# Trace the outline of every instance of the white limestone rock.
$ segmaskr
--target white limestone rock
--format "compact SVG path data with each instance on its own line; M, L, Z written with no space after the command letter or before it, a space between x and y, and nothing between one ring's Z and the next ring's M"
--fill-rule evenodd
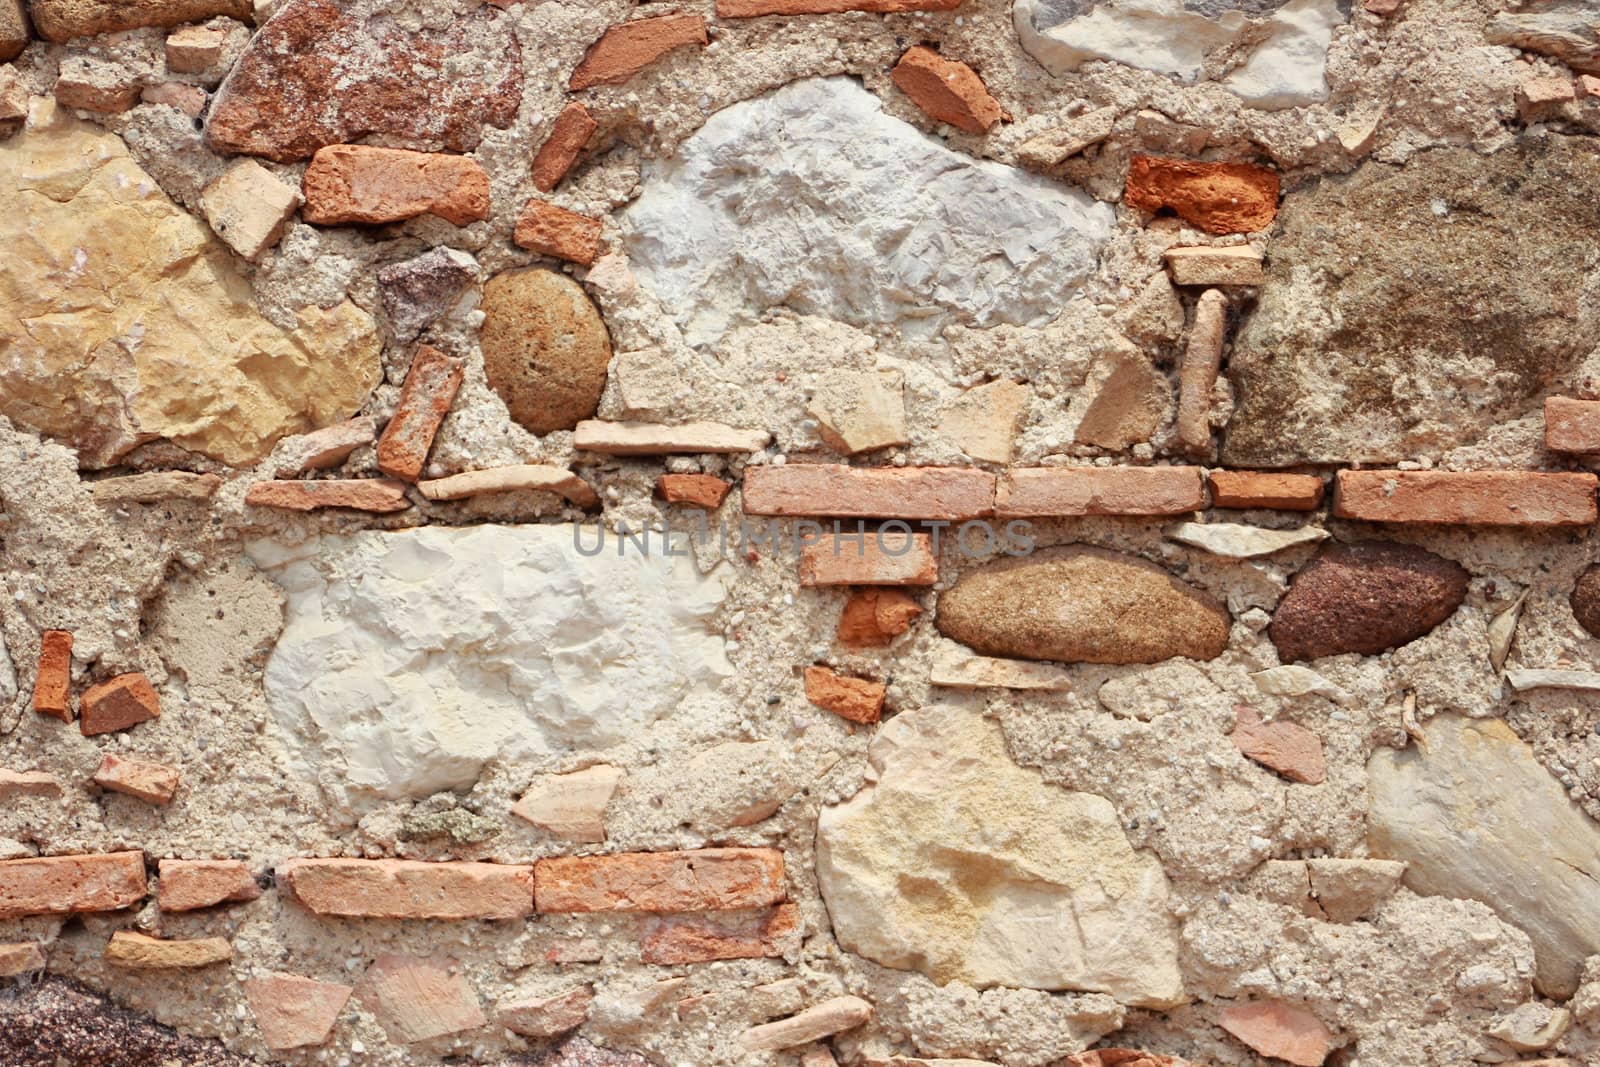
M869 750L869 784L846 803L824 808L819 818L816 863L819 885L841 946L886 966L921 971L938 982L963 981L980 988L999 986L1105 992L1130 1005L1164 1007L1184 1000L1165 874L1158 860L1130 847L1111 802L1097 795L1063 790L1011 761L999 728L970 710L936 705L900 714L881 727Z
M776 305L857 325L895 323L912 336L931 337L952 319L979 324L1046 322L1092 269L1113 225L1114 209L1058 182L959 153L884 112L880 100L851 78L802 79L717 112L669 158L646 164L641 195L622 215L627 255L641 284L677 315L691 344L707 344Z
M1299 545L1318 542L1327 538L1327 532L1319 527L1308 526L1290 530L1278 530L1231 523L1204 523L1184 522L1170 529L1167 536L1171 539L1226 558L1243 559L1268 555Z
M682 706L687 714L733 672L720 637L707 627L726 594L720 574L698 575L688 558L641 553L581 555L574 541L577 528L565 524L419 529L316 537L291 547L262 539L249 544L249 554L284 588L288 621L264 672L266 696L296 771L320 779L326 792L349 809L373 798L424 797L440 791L470 788L491 760L511 761L617 744ZM587 530L582 544L592 552L594 530Z

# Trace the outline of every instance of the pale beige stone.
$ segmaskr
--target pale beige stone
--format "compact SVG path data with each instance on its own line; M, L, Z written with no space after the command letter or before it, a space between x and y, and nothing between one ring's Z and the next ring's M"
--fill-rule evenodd
M1295 664L1290 664L1252 673L1250 677L1263 694L1284 697L1312 695L1324 697L1337 703L1349 703L1352 699L1350 694L1310 668Z
M1088 444L1111 450L1121 450L1149 439L1160 426L1172 401L1171 389L1167 380L1140 351L1130 346L1109 351L1078 397L1074 398L1069 413L1079 416L1074 438L1077 443Z
M1567 1008L1551 1006L1533 1000L1519 1006L1506 1016L1496 1020L1487 1033L1519 1051L1539 1051L1549 1048L1562 1038L1572 1026L1572 1014Z
M10 190L17 209L0 213L0 245L11 250L0 264L0 385L0 415L78 448L83 466L106 466L140 443L160 437L233 465L251 464L265 455L278 438L350 416L381 377L380 346L373 320L348 300L330 309L303 307L296 330L284 331L255 311L251 285L204 225L170 201L114 134L72 118L48 100L39 100L25 132L0 145L0 187Z
M1401 883L1406 866L1402 861L1360 858L1317 858L1305 862L1311 891L1322 913L1332 922L1349 922L1368 917L1391 896Z
M750 1028L741 1035L740 1044L745 1051L754 1053L784 1049L806 1044L861 1026L872 1018L874 1010L871 1003L855 996L841 996L827 1000L788 1018Z
M197 25L180 27L168 35L165 42L165 55L168 69L175 73L202 73L220 61L227 34L220 28Z
M807 408L809 414L818 421L821 437L831 447L847 456L907 443L903 390L903 374L895 370L854 371L830 370L821 374Z
M1072 120L1065 125L1036 136L1022 143L1018 149L1018 158L1025 165L1041 169L1053 168L1090 146L1106 139L1112 131L1119 112L1115 106L1107 106L1087 113Z
M739 429L718 423L702 422L673 425L632 422L609 422L597 420L585 420L578 423L574 437L574 448L617 455L648 455L682 453L738 453L759 451L771 441L771 435L764 431Z
M208 99L204 90L199 87L179 82L166 82L148 86L142 88L140 97L143 103L159 104L176 108L192 118L197 118L203 114Z
M116 966L140 969L182 969L204 967L232 959L231 946L226 939L218 937L187 940L162 940L132 931L121 930L114 933L105 950L105 960Z
M214 474L198 474L181 471L160 471L96 480L89 487L97 504L112 506L134 503L155 503L173 500L205 501L212 498L224 480L219 476Z
M1207 289L1198 300L1180 370L1180 384L1176 431L1179 446L1192 455L1210 455L1212 451L1210 416L1211 394L1220 369L1227 324L1228 301L1219 289Z
M476 995L455 960L421 958L393 954L381 955L367 970L362 981L362 999L373 1012L393 1043L408 1044L483 1027L488 1023Z
M59 796L63 793L60 783L55 776L45 772L17 772L4 768L0 768L0 799L8 800L20 796Z
M280 240L286 225L302 201L299 191L254 160L246 159L236 163L202 190L200 197L201 210L215 233L243 258L254 260Z
M31 972L44 970L46 964L45 957L39 945L31 942L0 944L0 978L8 978Z
M8 65L0 68L0 137L7 136L14 131L27 116L29 96L26 85L13 67ZM0 11L4 8L5 0L0 0Z
M962 689L1001 688L1053 692L1067 692L1072 690L1071 673L1063 668L1043 663L973 655L954 643L945 643L935 655L931 665L929 680L931 685Z
M1257 286L1263 284L1264 276L1261 253L1248 245L1232 247L1191 246L1169 248L1163 255L1174 284L1190 286Z
M1166 535L1172 540L1195 547L1225 558L1244 559L1269 555L1300 545L1316 543L1329 537L1325 529L1314 527L1280 530L1228 523L1200 523L1186 522L1174 526Z
M1568 669L1523 668L1506 671L1504 676L1512 688L1519 691L1547 688L1594 692L1600 692L1600 672Z
M438 479L419 481L418 488L428 500L458 500L482 494L533 490L557 493L580 507L597 507L600 499L593 488L570 470L549 465L525 464L466 472Z
M523 1037L542 1038L553 1037L577 1028L585 1022L594 994L591 987L581 986L554 995L511 997L502 1000L496 1005L495 1018L502 1026Z
M1010 463L1020 423L1029 403L1030 389L1025 385L1005 378L970 388L946 407L938 427L938 433L948 439L973 459L1000 464Z
M598 764L575 772L548 776L538 781L512 808L513 814L564 839L587 843L600 843L606 840L604 817L605 809L625 775L621 769L605 764Z
M1524 591L1511 606L1496 615L1487 628L1491 665L1497 672L1503 669L1528 592Z
M279 457L276 470L278 478L288 478L314 470L328 469L340 464L359 447L375 444L378 430L378 421L374 416L366 415L333 424L308 433L288 438L280 442L276 452Z

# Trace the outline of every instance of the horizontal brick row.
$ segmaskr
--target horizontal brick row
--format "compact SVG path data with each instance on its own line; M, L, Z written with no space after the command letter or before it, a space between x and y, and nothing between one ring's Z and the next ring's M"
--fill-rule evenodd
M1598 478L1589 473L1543 473L1520 471L1458 472L1375 470L1338 472L1335 484L1334 514L1340 517L1386 523L1454 524L1535 527L1585 526L1596 522Z

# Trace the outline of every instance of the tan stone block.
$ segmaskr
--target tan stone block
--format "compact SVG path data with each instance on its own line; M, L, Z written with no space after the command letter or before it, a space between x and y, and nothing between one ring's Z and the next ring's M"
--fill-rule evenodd
M804 687L807 699L814 705L855 723L870 724L879 722L886 694L885 684L840 675L826 667L812 666L804 670Z
M907 443L909 439L906 429L903 396L903 375L897 370L866 371L830 370L822 374L806 410L818 421L820 435L829 446L847 456Z
M1265 280L1261 253L1249 246L1223 247L1200 246L1170 247L1164 254L1165 262L1174 284L1189 286L1260 286Z
M959 689L1005 688L1009 689L1054 692L1068 692L1072 690L1072 676L1067 670L1053 665L1017 660L972 655L954 647L947 647L935 656L930 668L929 681L931 685Z
M128 111L139 102L141 87L136 77L117 63L87 55L70 55L62 61L54 90L55 99L61 106L100 113L114 114Z
M290 859L278 867L277 878L303 905L317 914L349 917L407 919L511 919L529 915L533 909L533 871L529 866L461 861L430 862L389 859L297 859Z
M623 853L601 856L541 859L535 866L535 889L538 912L550 913L625 911L632 912L677 912L762 907L783 902L786 896L783 852L768 848L712 848L683 851Z
M804 587L846 585L926 586L936 583L938 576L938 561L933 551L931 535L891 530L868 530L864 531L823 534L819 542L802 546L799 565L800 583Z
M892 70L891 79L922 110L934 119L973 134L984 134L996 123L1009 117L975 71L965 63L945 58L931 48L919 45L906 50Z
M1597 513L1597 477L1587 473L1545 473L1518 471L1448 472L1444 471L1344 470L1336 474L1334 514L1340 517L1376 522L1545 527L1578 526L1595 523Z
M406 496L404 483L393 479L380 478L376 479L329 479L309 481L272 480L255 483L246 491L245 500L246 505L301 511L309 511L327 508L341 508L379 513L401 511L411 506Z
M1298 511L1314 511L1321 503L1324 493L1324 484L1321 476L1274 472L1213 470L1207 476L1213 507L1239 509L1265 508Z
M513 814L564 839L587 843L600 843L606 840L604 815L606 808L625 775L621 769L602 763L571 773L541 776L512 808Z
M704 45L709 41L704 16L685 14L670 14L625 22L611 27L589 49L569 79L569 90L576 91L599 85L621 85L671 50L692 45Z
M996 476L983 471L961 468L914 467L902 468L862 468L828 464L792 464L746 468L742 494L745 513L754 515L943 520L959 520L991 515L994 510Z
M1000 517L1080 516L1085 515L1174 515L1203 508L1205 500L1200 468L1189 466L1168 467L1064 467L1015 469L1000 479L995 512Z
M132 931L122 930L113 934L104 954L107 962L115 966L138 969L183 969L204 967L232 959L231 945L226 939L218 937L188 940L162 940Z
M369 967L362 980L360 997L374 1013L392 1041L407 1044L477 1029L488 1024L477 996L453 960L436 960L399 955L382 955Z
M179 912L211 907L219 904L249 901L260 896L261 890L247 865L237 860L191 860L161 859L158 865L159 879L157 901L162 912Z
M255 161L246 159L236 163L202 190L200 197L201 210L214 232L237 253L247 259L254 260L280 240L286 225L301 202L299 191Z
M46 966L46 959L39 945L32 942L0 944L0 978L9 978L32 972L43 971Z
M29 858L0 861L0 920L30 915L66 914L117 910L137 904L145 897L146 879L142 851Z
M853 996L839 996L815 1005L789 1018L751 1028L740 1037L740 1044L748 1052L774 1051L809 1043L861 1026L871 1018L875 1010L869 1002Z
M108 753L103 759L93 778L94 783L104 789L125 794L155 805L169 804L179 787L181 776L177 769L153 762L122 758Z
M1129 347L1110 350L1085 387L1085 398L1073 441L1110 450L1121 450L1150 439L1160 426L1172 401L1171 388L1166 376L1139 350ZM1076 400L1071 407L1077 410L1080 405ZM1177 319L1181 328L1181 313Z
M1549 451L1587 454L1600 454L1600 401L1560 397L1547 397L1544 404L1545 432L1545 446Z
M475 161L463 156L344 144L319 148L303 176L304 220L317 225L378 224L401 221L430 213L458 226L488 218L490 207L490 186L487 174Z
M196 25L180 27L168 35L165 42L165 56L168 70L175 73L203 73L220 61L226 40L226 33L220 28Z
M73 633L62 630L46 630L42 636L32 704L37 713L49 715L69 724L73 717L70 704L70 674Z
M1011 462L1016 435L1030 399L1030 388L1020 383L1003 379L972 387L944 409L937 433L953 442L968 456L984 462L1007 464Z
M145 721L159 717L159 699L153 687L142 673L129 672L90 687L81 697L79 726L84 737L126 729Z
M734 959L781 957L798 950L801 943L801 918L798 905L783 904L768 910L751 913L713 913L644 920L641 938L641 959L645 964L672 965Z
M97 480L89 484L95 502L104 506L113 506L135 503L158 503L175 500L205 501L212 498L224 480L216 474L198 474L181 471L157 471Z
M609 422L585 419L577 424L574 437L574 448L617 455L646 455L684 453L703 453L726 454L760 451L771 441L771 435L765 431L737 429L718 423L703 422L674 425L634 422Z
M515 225L513 240L519 247L586 266L592 264L600 253L603 224L602 220L575 212L541 199L533 199L526 204Z
M353 987L285 974L268 974L241 983L263 1039L269 1049L279 1051L326 1044L339 1015L353 992Z
M550 132L534 159L531 170L535 187L546 193L553 191L569 172L581 151L599 126L581 102L573 100L567 103L552 125Z
M593 990L587 986L581 986L555 995L545 996L514 996L502 999L495 1007L495 1019L501 1025L519 1035L532 1038L549 1038L576 1029L586 1021L589 1007L594 998Z

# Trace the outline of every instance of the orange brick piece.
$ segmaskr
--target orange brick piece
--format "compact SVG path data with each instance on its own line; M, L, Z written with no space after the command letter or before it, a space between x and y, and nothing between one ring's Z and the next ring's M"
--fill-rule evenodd
M535 895L538 912L547 913L605 912L679 912L764 907L783 902L786 896L782 851L769 848L712 848L682 851L627 853L599 856L549 858L535 864Z
M1179 514L1203 508L1205 502L1201 468L1192 466L1171 467L1124 467L1030 468L1014 469L999 482L995 513L1003 517L1116 515L1139 516L1159 516Z
M293 975L275 973L241 982L252 1012L268 1048L277 1051L325 1044L353 989L349 986L318 981Z
M1217 470L1208 473L1212 507L1237 509L1266 508L1296 511L1312 511L1320 505L1324 494L1324 482L1319 476L1291 473Z
M142 673L132 672L116 676L85 691L82 697L79 724L82 735L89 736L126 729L159 716L159 700L154 688Z
M811 666L804 670L804 686L807 699L814 705L855 723L872 724L880 720L886 692L885 684L840 675L825 667Z
M922 110L936 120L974 134L984 134L996 123L1008 117L975 71L965 63L945 58L931 48L919 44L906 51L893 69L892 80Z
M463 362L428 345L419 346L406 377L396 411L378 441L376 449L377 465L385 473L408 482L415 482L420 476L436 435L450 409L464 374Z
M553 191L566 176L598 126L588 110L581 102L571 101L565 106L552 125L550 133L536 155L531 170L535 187L546 193Z
M622 85L669 51L689 45L705 45L708 41L706 22L702 15L671 14L625 22L611 27L588 50L569 80L569 89L576 91L599 85Z
M641 959L646 964L669 965L747 958L780 957L800 947L800 911L794 904L784 904L772 909L753 913L707 914L646 920L641 942Z
M125 794L155 805L166 805L172 800L180 784L181 775L177 769L153 762L122 758L108 753L103 759L93 778L94 783L104 789Z
M904 633L923 612L922 607L908 595L896 589L871 588L853 592L841 612L835 637L838 641L852 648L887 647L896 636Z
M487 175L476 162L463 156L356 145L330 145L317 150L303 177L304 220L318 225L379 224L400 221L430 213L458 226L489 217L490 187Z
M383 955L367 969L361 984L361 999L373 1012L393 1043L408 1044L480 1028L488 1024L477 997L455 960L437 960L398 955Z
M1378 522L1545 527L1578 526L1595 523L1597 515L1597 476L1586 473L1543 473L1518 471L1461 472L1375 470L1371 471L1340 471L1336 477L1334 514L1340 517Z
M862 585L919 586L933 585L937 580L938 566L929 535L890 530L878 530L844 534L826 533L820 542L802 547L799 569L801 586Z
M311 481L279 480L259 482L249 487L244 503L254 506L272 507L300 511L309 511L327 508L341 508L379 513L396 512L410 507L403 483L390 479L326 479Z
M813 15L857 11L883 14L920 11L947 11L957 9L964 0L717 0L716 14L724 18L745 18L772 15Z
M278 878L302 904L317 914L347 917L426 919L512 919L531 914L533 906L533 869L527 866L474 862L432 862L397 860L334 859L291 859L278 867Z
M162 912L190 911L222 904L248 901L260 896L261 890L245 863L234 860L186 860L164 859L159 862L158 906Z
M1600 401L1558 397L1550 397L1545 400L1545 445L1549 451L1588 454L1600 454Z
M544 200L534 199L528 202L515 225L514 242L519 246L544 255L548 255L584 265L592 264L599 254L603 224L601 220L566 209Z
M65 914L119 910L139 903L147 893L143 852L129 851L114 853L17 859L0 862L0 920L32 915Z
M792 464L746 468L742 493L745 513L755 515L942 520L959 520L984 516L994 513L995 475L967 468L863 468L826 464Z
M73 718L69 701L71 653L73 642L73 633L62 630L46 630L42 636L34 693L33 704L35 711L70 723Z
M1211 234L1248 233L1265 229L1276 216L1280 177L1274 170L1250 164L1194 161L1135 155L1130 163L1124 200L1130 206L1150 213L1169 208L1184 220Z
M658 481L657 490L661 497L669 503L712 510L720 506L731 488L731 483L715 476L704 474L663 474Z

